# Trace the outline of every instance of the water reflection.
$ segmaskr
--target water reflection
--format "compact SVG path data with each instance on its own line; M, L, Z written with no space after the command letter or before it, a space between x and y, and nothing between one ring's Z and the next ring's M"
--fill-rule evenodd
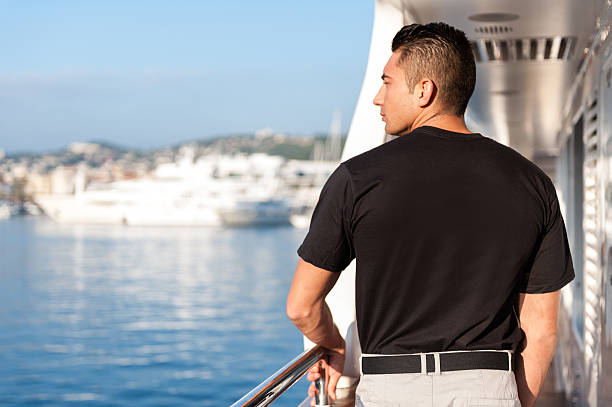
M0 254L2 258L0 298L0 405L181 405L218 406L230 404L301 350L301 337L284 315L284 303L297 259L295 251L306 232L289 227L228 229L212 228L170 228L103 226L64 226L40 219L15 219L0 224ZM292 392L280 405L295 405L304 397L302 392Z

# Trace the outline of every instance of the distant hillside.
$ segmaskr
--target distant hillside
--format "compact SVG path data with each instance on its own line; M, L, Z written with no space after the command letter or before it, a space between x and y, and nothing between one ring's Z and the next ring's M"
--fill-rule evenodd
M44 156L58 158L54 163L68 165L84 161L93 166L97 166L109 159L145 159L163 155L169 158L175 156L184 146L191 146L196 148L196 155L212 154L259 153L281 156L288 159L300 159L305 160L312 159L315 148L325 150L327 135L319 134L304 136L292 136L276 133L272 134L248 134L228 135L186 142L171 146L149 150L130 149L103 141L94 141L86 143L74 143L64 149L37 154L29 153L23 153L8 155L4 158L22 161L32 161ZM346 140L345 136L340 139L342 148Z
M220 153L224 154L241 153L251 154L254 153L263 153L281 156L288 159L298 159L307 160L313 158L313 153L317 144L323 150L326 142L327 135L297 136L289 136L281 134L263 135L243 135L220 137L216 137L212 139L200 140L196 142L202 153ZM341 147L345 144L346 137L341 138Z

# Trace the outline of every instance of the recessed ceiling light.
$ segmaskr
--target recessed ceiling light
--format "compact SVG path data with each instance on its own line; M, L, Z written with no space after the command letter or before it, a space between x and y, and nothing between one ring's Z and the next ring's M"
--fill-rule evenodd
M501 22L517 20L519 17L519 15L510 13L505 13L494 12L490 13L481 13L472 15L468 17L469 20L481 22Z

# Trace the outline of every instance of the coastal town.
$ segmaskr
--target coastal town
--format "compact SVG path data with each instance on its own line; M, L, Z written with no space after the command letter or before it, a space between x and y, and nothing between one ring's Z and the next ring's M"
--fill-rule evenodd
M142 205L134 201L133 195L137 193L140 200L159 201L157 194L177 194L175 201L182 197L182 205L198 197L199 212L213 200L211 194L222 194L225 200L235 201L239 198L249 198L251 203L256 198L258 205L274 199L275 205L282 201L286 204L281 217L272 217L277 221L288 221L290 216L308 215L325 180L338 163L344 139L339 134L299 136L287 135L264 128L252 134L234 135L187 142L178 145L148 150L127 149L101 142L73 142L63 150L34 154L0 154L0 214L4 218L21 214L46 214L57 220L68 220L63 214L79 212L73 205L78 201L84 213L71 221L98 223L114 223L96 215L96 208L113 206L111 218L121 223L128 223L127 215L118 209L128 192L117 195L118 190L131 189L129 206L139 206L138 210L142 213ZM254 221L253 217L235 219L238 223ZM82 198L95 195L95 205ZM196 217L180 221L192 225ZM179 188L168 192L169 185ZM167 219L163 223L173 224L172 220ZM148 223L156 223L155 219L148 219ZM109 190L115 190L111 198ZM162 210L168 214L169 207ZM259 190L255 198L255 187Z

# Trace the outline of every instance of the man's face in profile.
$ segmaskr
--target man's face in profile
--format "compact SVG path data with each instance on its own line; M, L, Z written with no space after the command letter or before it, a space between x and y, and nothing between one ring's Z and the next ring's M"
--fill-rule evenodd
M380 107L380 113L385 124L385 133L393 135L402 135L411 131L411 127L419 111L414 89L409 89L406 79L406 74L399 62L400 58L400 52L396 51L392 55L384 68L382 77L383 83L373 101L375 105Z

